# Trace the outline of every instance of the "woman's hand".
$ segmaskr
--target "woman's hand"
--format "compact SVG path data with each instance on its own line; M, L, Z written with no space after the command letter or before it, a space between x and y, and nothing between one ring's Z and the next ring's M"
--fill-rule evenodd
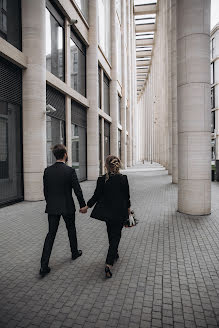
M86 207L80 208L79 212L84 214L87 213L88 206L84 206Z

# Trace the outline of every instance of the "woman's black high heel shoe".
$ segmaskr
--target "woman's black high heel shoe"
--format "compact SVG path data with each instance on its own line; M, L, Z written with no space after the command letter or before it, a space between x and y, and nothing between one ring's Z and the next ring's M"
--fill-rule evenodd
M112 276L112 272L111 272L109 267L107 265L105 268L105 272L106 278L111 278Z

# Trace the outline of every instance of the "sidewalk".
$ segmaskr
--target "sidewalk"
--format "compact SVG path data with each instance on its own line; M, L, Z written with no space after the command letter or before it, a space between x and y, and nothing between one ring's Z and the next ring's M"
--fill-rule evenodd
M51 273L42 280L38 275L42 248L47 229L47 219L44 213L45 202L32 203L24 202L0 209L0 327L53 327L96 328L113 327L125 328L170 327L219 327L219 183L212 183L213 195L211 216L196 218L176 212L177 185L171 184L171 179L165 170L149 171L147 165L141 165L140 170L131 170L128 174L130 185L132 206L140 223L134 228L124 229L119 251L120 258L113 270L113 278L108 280L104 279L104 263L108 245L105 224L92 219L87 215L77 214L77 225L79 248L83 250L83 256L74 262L71 261L68 239L63 220L60 225L50 261ZM86 199L90 198L95 186L95 182L88 181L81 184Z

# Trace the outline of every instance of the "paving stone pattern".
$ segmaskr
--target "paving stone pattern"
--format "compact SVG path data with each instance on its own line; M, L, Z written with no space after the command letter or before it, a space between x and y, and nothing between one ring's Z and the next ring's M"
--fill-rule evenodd
M177 186L171 184L171 180L166 171L140 172L132 170L128 174L130 184L132 205L140 222L136 227L123 230L119 253L121 257L113 269L113 278L106 280L104 276L104 265L108 244L105 223L91 219L88 215L77 214L77 225L79 248L83 250L83 256L72 263L66 229L63 220L60 224L50 261L51 273L43 279L38 277L40 259L44 240L47 230L47 218L44 212L45 202L24 202L0 209L0 328L27 327L50 327L55 328L64 327L85 328L122 327L126 328L169 327L219 327L219 183L212 183L213 197L212 215L194 218L176 212ZM90 198L96 182L83 182L82 187L86 199Z

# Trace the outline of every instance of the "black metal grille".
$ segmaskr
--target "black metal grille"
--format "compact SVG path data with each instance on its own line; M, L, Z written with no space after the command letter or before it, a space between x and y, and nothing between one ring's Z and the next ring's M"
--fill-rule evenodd
M87 128L87 112L86 108L76 102L72 100L71 109L72 109L71 113L71 117L72 123L82 127Z
M47 114L50 116L58 119L65 120L65 96L61 93L55 89L48 85L46 87L46 101L47 105L49 104L55 108L56 110L56 112Z
M2 57L0 57L0 100L21 105L22 103L22 70Z

